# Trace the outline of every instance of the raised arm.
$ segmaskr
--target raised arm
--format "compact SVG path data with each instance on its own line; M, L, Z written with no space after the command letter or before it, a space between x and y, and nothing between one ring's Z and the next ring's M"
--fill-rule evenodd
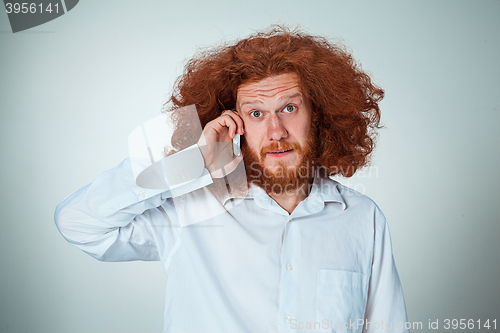
M72 244L99 260L106 261L159 260L157 244L164 235L155 234L156 228L152 227L153 214L159 214L161 223L168 224L173 223L164 211L158 208L169 198L183 195L211 184L213 179L204 166L214 173L214 177L218 177L217 172L224 163L217 163L223 154L209 149L219 145L209 145L214 142L231 142L236 132L243 134L243 122L234 112L227 111L207 125L198 144L187 148L158 162L160 168L153 169L153 183L157 183L154 177L165 177L164 189L149 189L137 186L139 178L134 170L145 169L133 159L126 159L116 167L102 173L90 184L78 190L67 197L57 206L55 213L55 222L63 237ZM189 176L183 184L177 180L184 178L187 169L193 169L193 162L200 163L198 170L204 170ZM169 187L169 180L175 179L174 185ZM193 158L193 154L198 154L200 158ZM224 161L229 160L224 156Z
M90 184L78 190L67 197L56 207L55 216L56 225L66 240L95 258L104 261L153 260L159 259L152 230L148 225L151 221L143 216L144 212L155 209L164 203L171 195L170 190L159 190L145 189L137 186L132 172L130 159L126 159L116 167L102 173ZM185 194L191 190L205 186L211 183L210 177L206 175L191 182L184 188ZM183 189L177 188L178 193ZM165 219L164 223L171 223Z

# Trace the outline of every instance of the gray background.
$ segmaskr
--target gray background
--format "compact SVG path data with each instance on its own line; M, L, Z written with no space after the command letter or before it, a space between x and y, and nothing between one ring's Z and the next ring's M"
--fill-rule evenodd
M100 172L116 165L128 155L127 141L129 133L143 122L157 115L185 61L199 48L245 36L272 23L299 24L310 33L344 39L363 66L387 92L382 106L384 125L370 171L342 181L374 198L387 216L392 234L394 254L404 289L410 321L423 322L425 332L429 320L451 318L500 320L499 255L499 177L500 14L500 1L303 1L169 1L82 0L73 10L59 18L23 33L11 34L6 12L0 12L0 81L1 141L0 332L161 332L165 273L159 263L100 263L63 241L53 222L54 208L67 194L92 181Z

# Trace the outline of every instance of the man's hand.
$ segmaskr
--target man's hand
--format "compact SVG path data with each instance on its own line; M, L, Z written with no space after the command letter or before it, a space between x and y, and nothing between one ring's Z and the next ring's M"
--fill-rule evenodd
M232 141L236 133L244 135L244 125L243 121L235 111L226 110L217 118L206 124L198 143L205 162L205 166L214 178L220 178L234 170L243 157L241 155L235 158L233 155Z

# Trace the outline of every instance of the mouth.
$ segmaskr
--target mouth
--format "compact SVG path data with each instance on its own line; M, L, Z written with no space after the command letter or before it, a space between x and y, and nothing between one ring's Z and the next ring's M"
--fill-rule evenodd
M292 152L294 150L292 149L283 149L279 150L267 152L267 154L271 156L278 157L286 155Z

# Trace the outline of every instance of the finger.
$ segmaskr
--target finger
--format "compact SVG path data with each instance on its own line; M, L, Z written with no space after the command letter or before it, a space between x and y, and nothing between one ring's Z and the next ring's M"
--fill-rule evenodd
M229 115L237 125L237 130L240 135L243 135L244 133L244 123L242 119L237 113L236 111L228 110L227 110L222 113L224 115Z
M237 129L237 124L231 116L227 114L223 114L218 118L218 123L220 127L227 127L228 129L228 134L230 139L232 139Z

